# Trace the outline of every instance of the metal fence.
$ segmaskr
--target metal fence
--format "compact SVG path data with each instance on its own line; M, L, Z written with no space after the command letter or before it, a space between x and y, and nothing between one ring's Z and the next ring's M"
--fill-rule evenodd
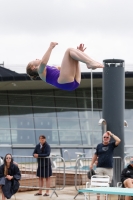
M76 160L75 167L75 188L78 192L78 190L86 187L86 182L87 182L91 181L88 179L87 173L89 170L89 166L92 159L91 157L80 157ZM79 191L74 198L74 199L76 198L79 193L80 195Z
M20 170L21 174L20 186L19 190L21 191L28 190L33 190L38 189L47 190L45 189L53 190L53 191L50 197L55 193L58 196L56 192L58 190L62 190L65 186L65 162L63 158L59 156L44 157L39 158L37 163L37 159L32 156L13 156L14 162L16 164L17 164ZM42 175L43 174L50 176L49 175L51 169L49 168L52 168L52 175L50 178L50 186L46 180L45 178L44 181L44 185L40 187L39 177L37 176L37 172ZM41 167L44 166L46 167Z
M30 190L42 189L44 190L48 189L53 191L50 197L52 197L53 193L54 193L58 196L56 192L60 190L64 189L65 185L75 185L75 188L78 192L78 190L86 187L86 182L90 182L90 180L87 175L92 158L93 157L79 157L75 160L71 160L71 166L69 162L65 162L63 158L59 156L54 156L42 158L39 158L38 162L37 163L37 159L32 156L15 156L13 155L14 162L17 164L20 170L22 176L20 182L20 186L19 191ZM121 172L123 168L123 165L121 157L113 157L113 179L112 186L116 186L118 184L116 183L120 181ZM50 176L50 185L47 184L46 179L44 179L44 185L40 186L39 182L39 178L37 174L38 169L40 173L44 173L45 174L49 173L50 169L51 166L52 170L52 176ZM96 165L94 165L94 170L96 169ZM80 193L76 193L78 194L73 198L77 198L75 197ZM45 167L40 167L44 165Z

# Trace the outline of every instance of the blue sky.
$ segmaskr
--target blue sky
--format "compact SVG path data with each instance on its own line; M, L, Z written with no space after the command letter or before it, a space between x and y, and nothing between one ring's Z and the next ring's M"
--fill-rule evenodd
M25 67L30 60L42 57L51 41L57 41L59 44L53 51L48 64L54 65L52 64L60 65L65 50L69 47L77 47L78 44L83 43L87 46L86 52L89 56L98 61L101 62L105 59L111 58L124 59L125 61L125 71L132 71L133 63L133 14L132 10L133 6L133 0L77 0L22 0L24 1L16 0L0 0L0 64L4 61L5 67L21 73L25 71ZM88 71L83 63L81 66L82 71Z

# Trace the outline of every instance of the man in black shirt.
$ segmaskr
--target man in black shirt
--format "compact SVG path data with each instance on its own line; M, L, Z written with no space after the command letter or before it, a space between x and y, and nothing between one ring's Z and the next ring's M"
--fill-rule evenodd
M118 146L121 141L118 137L109 131L107 131L107 132L103 134L103 142L97 145L96 151L93 157L90 165L90 169L94 168L93 167L94 162L98 159L97 167L96 169L96 173L99 175L106 175L110 176L110 182L112 181L113 171L113 154L114 148ZM111 142L110 143L111 136L115 141Z

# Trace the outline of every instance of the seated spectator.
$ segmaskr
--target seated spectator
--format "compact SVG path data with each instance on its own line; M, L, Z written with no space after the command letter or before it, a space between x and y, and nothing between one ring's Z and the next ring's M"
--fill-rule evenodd
M17 165L13 163L13 159L11 154L7 153L4 159L4 164L0 166L0 183L2 191L2 200L5 200L5 198L9 199L14 194L18 191L19 187L19 181L21 177L21 175L19 169Z
M121 174L121 180L123 187L128 188L133 188L133 157L131 158L130 159L130 164L125 168L123 170ZM126 196L125 199L125 200L129 200L132 198L130 196Z

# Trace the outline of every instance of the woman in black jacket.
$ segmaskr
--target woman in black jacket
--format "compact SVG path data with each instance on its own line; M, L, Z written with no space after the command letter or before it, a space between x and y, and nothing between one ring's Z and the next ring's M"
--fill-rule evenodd
M39 178L39 186L40 188L43 187L44 178L46 178L46 188L50 188L50 177L52 174L52 170L51 165L50 158L45 158L49 156L50 156L51 149L49 144L46 141L46 137L44 135L40 135L39 139L40 143L36 145L35 149L34 150L33 155L36 159L37 157L38 165L37 171L37 175ZM35 194L35 196L42 195L42 189L39 189L39 192ZM49 190L47 189L45 194L42 196L49 196Z
M0 166L0 184L2 188L2 200L5 200L5 197L9 199L10 197L11 199L11 196L17 192L19 188L19 184L18 180L20 180L21 176L19 169L17 165L13 163L13 159L11 154L7 153L4 159L4 164Z

